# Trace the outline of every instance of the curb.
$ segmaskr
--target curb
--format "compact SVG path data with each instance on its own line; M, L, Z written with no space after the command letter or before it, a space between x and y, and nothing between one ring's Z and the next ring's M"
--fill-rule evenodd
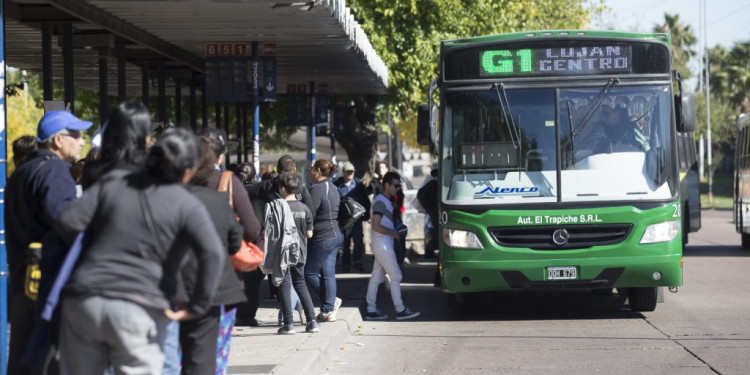
M314 335L307 340L283 363L278 365L271 374L286 375L308 374L322 373L333 354L339 351L339 350L362 322L361 315L359 309L352 307L342 307L337 314L337 318L336 322L321 324L321 334Z

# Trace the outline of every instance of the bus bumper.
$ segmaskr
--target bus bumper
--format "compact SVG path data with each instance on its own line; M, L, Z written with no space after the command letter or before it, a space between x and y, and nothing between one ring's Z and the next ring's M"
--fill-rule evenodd
M442 264L442 289L447 292L471 292L513 290L577 289L632 287L682 286L682 254L669 255L643 257L587 258L563 260L507 261L447 261ZM547 280L547 267L572 267L576 269L576 279Z

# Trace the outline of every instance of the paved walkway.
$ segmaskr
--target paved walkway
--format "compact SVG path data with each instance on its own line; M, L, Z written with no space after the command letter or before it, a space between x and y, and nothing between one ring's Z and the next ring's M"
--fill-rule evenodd
M256 317L265 323L260 327L234 327L228 370L228 374L318 374L323 372L333 353L338 351L362 323L360 311L355 307L344 307L339 310L337 322L328 322L320 324L320 332L313 334L305 332L299 321L295 320L296 335L277 335L277 308L264 307L259 309ZM297 320L299 315L295 313Z
M259 327L234 326L228 369L228 374L287 374L291 375L308 374L326 374L326 367L361 328L363 321L361 313L365 306L365 296L372 266L372 255L368 252L363 258L367 272L337 273L337 294L343 301L335 322L325 322L320 324L320 332L315 334L307 333L299 320L299 314L295 312L295 329L297 333L293 335L277 335L279 302L263 300L255 317L264 323ZM404 283L415 277L431 281L435 262L420 260L420 264L428 270L417 276L416 270L408 265L404 270ZM389 293L382 287L378 299L384 301L383 306L391 307ZM264 280L261 292L261 296L268 295L267 284ZM318 313L316 296L311 292Z

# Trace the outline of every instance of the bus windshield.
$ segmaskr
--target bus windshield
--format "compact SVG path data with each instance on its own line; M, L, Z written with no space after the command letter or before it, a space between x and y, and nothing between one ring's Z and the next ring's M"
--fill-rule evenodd
M540 203L549 202L663 200L675 197L678 189L676 171L677 162L672 142L671 111L672 100L668 85L618 86L611 81L600 87L520 89L506 89L497 85L474 90L450 90L446 91L442 125L442 198L447 204L472 205L487 203Z

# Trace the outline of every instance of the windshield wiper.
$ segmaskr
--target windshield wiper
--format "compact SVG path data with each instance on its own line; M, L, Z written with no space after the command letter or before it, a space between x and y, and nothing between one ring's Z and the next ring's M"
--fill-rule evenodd
M566 100L567 107L567 111L569 123L569 127L571 136L570 142L571 150L571 154L573 159L571 164L575 164L575 143L573 137L574 132L573 131L573 122L572 118L570 100Z
M516 168L519 172L519 180L520 178L521 167L522 163L521 136L519 125L515 123L506 91L502 83L494 83L494 87L499 99L501 109L514 147L517 151L517 164ZM507 112L505 109L505 105L507 105Z
M619 79L615 78L610 78L603 88L599 95L589 108L582 118L581 123L578 127L576 127L571 136L577 136L581 134L590 120L607 97L612 88L619 83Z
M497 94L500 105L501 111L510 135L514 148L519 149L521 144L520 137L520 132L515 123L513 117L510 105L507 96L507 94L502 83L497 83L493 85ZM507 111L504 109L507 104ZM500 90L502 90L502 95L500 91Z

